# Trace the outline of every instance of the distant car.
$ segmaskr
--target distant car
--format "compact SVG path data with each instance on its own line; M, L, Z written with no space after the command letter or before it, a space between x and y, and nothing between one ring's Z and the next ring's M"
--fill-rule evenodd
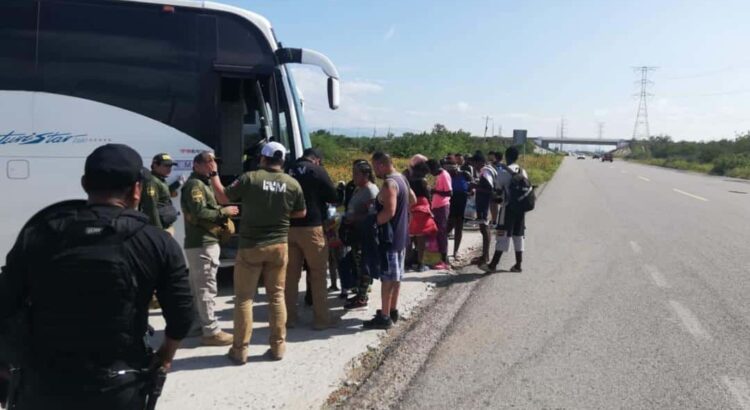
M582 160L580 159L584 159L585 160L586 158L584 154L577 154L577 159Z
M601 157L601 161L604 162L606 161L613 162L613 155L610 153L606 153Z
M598 159L601 157L597 154L594 154L592 157L592 159Z

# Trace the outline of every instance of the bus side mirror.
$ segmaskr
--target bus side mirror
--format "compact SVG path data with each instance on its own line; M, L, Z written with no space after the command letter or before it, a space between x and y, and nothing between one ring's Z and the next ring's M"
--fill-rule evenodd
M308 49L280 48L275 51L275 55L279 64L290 64L290 63L310 65L320 67L328 78L328 96L329 106L333 111L339 107L340 99L340 94L339 75L337 69L330 59L321 53Z
M328 98L329 106L331 110L335 110L339 108L340 102L340 95L339 80L329 76L327 85L328 93Z

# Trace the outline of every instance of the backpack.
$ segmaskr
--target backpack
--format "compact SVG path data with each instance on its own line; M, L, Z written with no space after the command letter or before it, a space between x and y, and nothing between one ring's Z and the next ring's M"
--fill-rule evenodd
M534 210L535 206L535 194L532 186L529 180L525 177L521 167L516 173L511 169L506 167L506 170L511 174L511 178L509 186L509 200L507 204L508 208L513 212L524 213Z
M96 363L105 363L113 360L132 350L142 339L142 335L136 335L134 322L138 284L127 255L125 244L147 224L139 219L137 229L125 229L125 224L117 222L130 216L121 214L112 219L102 218L92 208L78 207L57 213L41 221L45 225L46 253L32 265L29 273L30 289L30 328L32 353L45 357L80 358L90 359Z

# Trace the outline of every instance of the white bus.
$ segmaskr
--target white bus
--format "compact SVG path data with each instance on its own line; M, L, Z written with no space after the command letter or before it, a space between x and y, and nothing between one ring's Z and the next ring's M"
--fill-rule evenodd
M25 221L41 208L58 201L85 197L80 183L85 157L98 146L108 142L128 144L140 153L147 167L155 153L168 152L177 162L171 178L191 172L192 159L200 150L213 150L223 160L220 169L223 178L230 179L241 173L263 141L272 140L284 143L293 159L310 145L297 88L287 64L298 63L319 66L328 77L328 97L330 109L338 108L338 71L327 57L311 50L283 48L268 21L261 16L239 8L206 1L167 0L1 0L0 5L0 192L4 197L0 204L0 266ZM181 243L184 232L180 219L176 239Z

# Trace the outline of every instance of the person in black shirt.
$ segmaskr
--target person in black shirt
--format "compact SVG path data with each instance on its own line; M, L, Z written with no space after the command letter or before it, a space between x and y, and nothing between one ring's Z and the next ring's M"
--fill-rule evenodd
M143 167L140 155L130 147L119 144L107 144L96 149L86 160L82 184L89 201L69 201L51 206L35 216L22 230L0 273L0 322L24 313L28 329L21 363L20 388L16 397L18 409L74 408L79 409L143 409L147 393L140 369L160 367L168 371L181 339L189 332L192 319L192 301L184 258L180 248L171 235L150 224L147 217L136 210L141 197ZM145 339L148 323L148 304L155 291L166 321L164 341L153 357Z
M297 305L299 282L304 262L306 262L313 303L314 321L313 326L317 331L331 326L327 298L326 276L329 252L323 229L323 221L326 216L328 203L336 203L338 199L337 191L329 175L321 165L323 155L315 149L309 148L304 151L303 155L289 171L289 174L299 182L303 190L307 211L306 217L291 220L288 238L288 259L285 298L287 309L287 327L295 326L297 318Z

